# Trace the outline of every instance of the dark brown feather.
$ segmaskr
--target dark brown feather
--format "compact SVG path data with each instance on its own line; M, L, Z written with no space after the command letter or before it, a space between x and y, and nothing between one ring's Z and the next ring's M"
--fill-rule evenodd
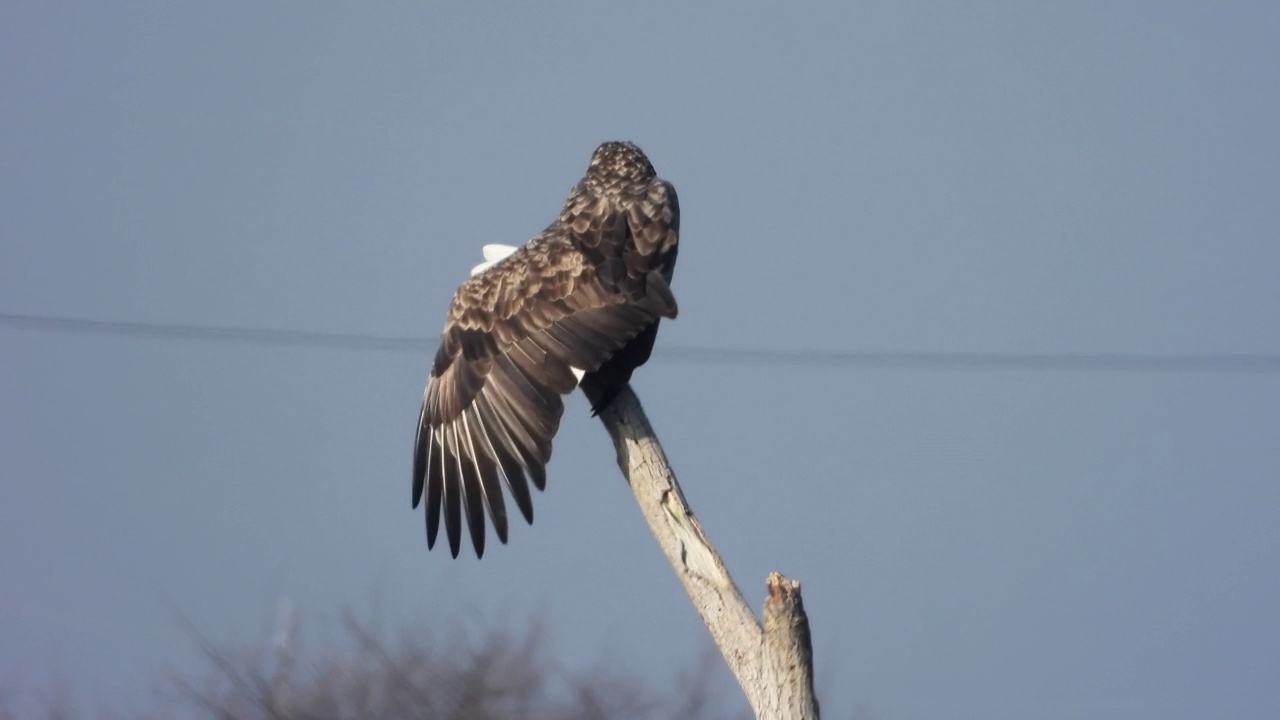
M562 396L579 386L573 368L586 372L581 382L596 413L608 404L650 354L659 318L674 318L678 309L669 287L678 243L679 211L675 189L657 176L645 155L631 143L605 143L595 151L585 176L570 193L556 222L508 257L463 283L455 293L424 395L415 450L413 504L416 508L425 494L428 547L434 546L442 516L452 556L458 556L464 516L477 556L484 555L486 510L499 542L507 542L508 527L503 484L526 520L532 523L533 511L529 482L541 491L545 486L545 469L563 410Z

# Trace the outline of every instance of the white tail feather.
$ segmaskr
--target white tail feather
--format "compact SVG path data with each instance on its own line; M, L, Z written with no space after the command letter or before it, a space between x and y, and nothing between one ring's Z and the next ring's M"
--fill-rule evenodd
M475 276L483 272L499 262L517 250L517 247L501 244L487 244L482 247L482 252L485 262L473 267L470 272L470 276Z
M475 276L485 271L497 263L499 261L488 261L475 266L471 269L470 274L471 276Z
M482 247L482 253L485 260L492 262L500 260L514 252L517 248L514 246L499 244L487 244Z

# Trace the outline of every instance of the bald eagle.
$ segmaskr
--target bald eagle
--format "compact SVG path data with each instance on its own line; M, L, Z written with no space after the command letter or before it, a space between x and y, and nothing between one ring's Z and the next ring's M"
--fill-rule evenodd
M584 176L569 194L556 220L521 247L485 245L484 260L455 292L424 394L416 437L413 476L413 508L424 498L428 549L434 547L442 515L451 555L458 556L464 516L477 557L484 556L486 512L499 541L506 544L509 526L503 486L527 522L532 523L533 511L529 483L543 491L554 438L563 412L562 396L581 386L595 415L609 405L650 355L660 319L677 317L677 304L670 287L678 246L679 208L675 187L659 177L641 149L630 142L605 142L594 151Z

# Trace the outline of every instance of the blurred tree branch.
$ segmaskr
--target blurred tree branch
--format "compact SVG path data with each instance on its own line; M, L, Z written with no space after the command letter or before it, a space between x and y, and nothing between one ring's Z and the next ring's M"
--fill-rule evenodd
M583 673L567 673L546 653L545 636L537 622L522 632L500 627L488 628L477 639L458 635L444 642L421 632L397 631L390 640L376 622L348 611L341 614L341 641L317 652L306 648L291 616L288 620L286 641L260 642L247 652L230 652L186 626L206 661L208 672L199 683L178 679L182 707L168 716L203 717L219 720L485 720L641 720L674 717L690 720L729 719L729 715L716 715L712 676L697 669L681 669L668 687L677 687L677 692L651 690L631 674L596 666Z

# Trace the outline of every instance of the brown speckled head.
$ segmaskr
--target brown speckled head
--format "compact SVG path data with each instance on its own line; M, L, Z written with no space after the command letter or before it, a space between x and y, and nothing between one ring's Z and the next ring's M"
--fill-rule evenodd
M585 177L636 182L642 182L656 177L656 171L643 151L635 143L619 141L609 141L601 144L593 153Z

